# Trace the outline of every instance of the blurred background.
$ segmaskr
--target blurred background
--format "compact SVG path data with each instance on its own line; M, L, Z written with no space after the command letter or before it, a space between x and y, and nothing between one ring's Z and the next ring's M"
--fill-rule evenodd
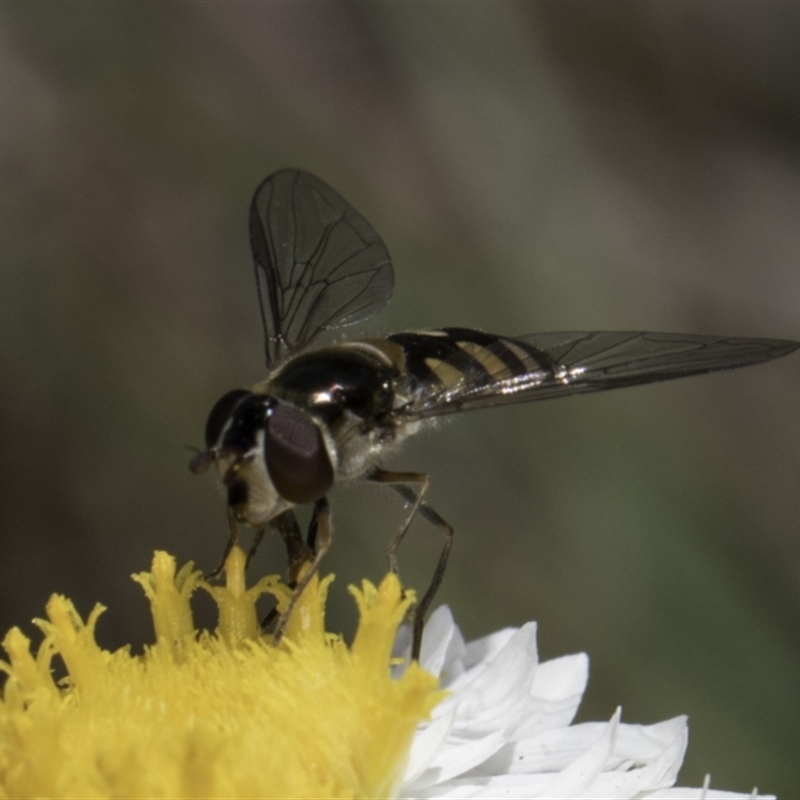
M470 326L508 335L562 329L638 329L800 338L800 5L752 3L80 3L0 4L0 448L0 630L19 623L30 636L51 591L64 592L85 615L98 600L110 608L99 624L99 639L108 648L151 641L150 614L130 574L146 569L157 547L208 570L217 564L226 540L224 500L212 477L189 474L190 445L201 445L206 415L220 394L263 378L263 344L246 230L251 191L272 170L293 165L317 173L360 210L382 235L395 261L396 295L385 313L356 332L375 335L413 327ZM411 443L386 466L431 473L430 503L456 528L456 544L440 598L451 605L467 638L536 618L543 658L585 650L591 657L591 678L579 719L607 719L621 703L624 721L646 723L689 713L691 741L680 783L699 785L707 771L718 788L794 793L800 783L800 426L800 355L750 369L586 397L463 414ZM385 571L385 548L404 515L394 493L357 485L334 493L335 543L325 568L337 573L329 625L349 633L355 618L346 584ZM441 543L435 531L418 523L400 553L403 578L424 588ZM259 553L255 574L281 570L282 548L272 541ZM199 613L210 619L210 602L198 597Z

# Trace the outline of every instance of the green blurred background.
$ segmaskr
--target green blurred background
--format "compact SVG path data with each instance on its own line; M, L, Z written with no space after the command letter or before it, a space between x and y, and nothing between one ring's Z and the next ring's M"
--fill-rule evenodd
M363 330L374 335L411 327L465 325L506 334L563 329L644 329L800 338L800 5L756 3L35 3L0 4L0 415L1 469L0 628L29 623L54 590L71 596L85 615L97 600L110 607L98 629L105 647L152 638L146 605L128 575L147 568L156 547L210 569L226 541L223 501L211 478L189 475L187 444L200 444L207 411L221 393L263 378L262 343L245 219L252 190L272 170L293 165L315 172L355 205L383 235L395 262L396 292L388 310ZM442 593L469 638L537 618L542 657L586 650L593 670L580 719L607 719L621 703L624 721L649 722L688 712L692 739L681 782L698 785L707 770L718 788L795 793L800 785L800 540L798 518L800 356L762 367L602 395L462 415L408 445L388 466L431 473L430 502L456 527L456 545ZM403 516L398 498L375 487L352 487L333 494L337 540L326 566L337 574L330 625L348 632L355 621L346 583L383 574L386 544ZM434 563L439 538L421 523L400 553L406 582L423 587ZM278 570L282 552L274 541L259 555L258 572Z

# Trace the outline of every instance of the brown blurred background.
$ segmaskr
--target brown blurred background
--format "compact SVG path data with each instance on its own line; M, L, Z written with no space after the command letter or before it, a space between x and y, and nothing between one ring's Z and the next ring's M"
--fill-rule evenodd
M409 327L464 325L507 334L563 329L642 329L800 338L800 5L758 3L74 3L0 4L0 412L1 480L0 630L40 615L51 591L70 595L85 615L97 600L108 606L98 636L109 649L152 637L146 605L128 575L147 568L156 547L211 568L225 544L223 501L210 478L189 475L187 444L200 444L206 413L220 394L263 378L263 350L245 220L251 193L263 176L286 165L314 171L352 202L383 235L395 262L396 292L388 311L364 330L378 334ZM593 668L580 719L608 719L620 703L629 722L651 722L684 712L690 714L691 743L681 782L698 784L707 770L718 788L794 793L800 783L800 428L800 356L747 370L595 396L462 415L409 445L389 466L431 472L431 502L457 529L456 547L442 592L469 638L537 618L543 658L585 649ZM346 583L383 574L385 547L403 515L394 494L359 486L334 493L336 543L326 567L337 573L330 627L351 631L354 618ZM420 524L401 553L404 579L421 587L427 579L440 541ZM274 542L259 555L258 572L278 570L281 550Z

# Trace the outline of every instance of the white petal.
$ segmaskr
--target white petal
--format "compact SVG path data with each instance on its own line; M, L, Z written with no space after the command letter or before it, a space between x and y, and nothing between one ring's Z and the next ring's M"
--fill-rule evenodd
M434 760L444 748L451 731L457 706L453 706L448 714L441 716L427 724L419 727L413 740L403 780L404 785L426 786L437 782L439 774L432 766ZM430 770L424 780L421 776Z
M442 677L445 671L447 674L447 680L452 680L463 672L463 661L466 651L466 647L462 636L454 621L449 607L441 606L435 610L427 622L423 634L420 658L420 664L425 670L438 677Z
M768 797L724 792L702 788L673 788L689 740L685 716L648 726L621 724L619 709L608 723L571 724L588 681L588 658L582 653L539 664L533 622L518 630L507 629L466 645L448 609L439 609L431 618L423 641L421 664L440 678L442 686L453 693L434 709L432 722L421 725L413 744L402 797L417 798L646 798L714 800Z
M516 798L520 799L546 797L543 792L551 776L521 776L499 775L478 780L462 779L454 780L444 784L430 787L421 791L403 792L403 797L412 800L424 798L450 799L463 798L481 798L485 800L493 800L497 798Z
M517 772L557 772L567 767L607 734L608 723L584 723L549 731L517 741L507 746L504 751L510 751L511 756L504 771L511 770ZM665 750L677 750L681 759L686 746L688 735L685 716L648 726L621 724L618 729L615 746L604 769L626 770L659 758Z
M451 738L440 751L436 753L428 767L416 780L403 790L403 796L417 796L418 791L428 787L434 787L438 790L444 784L457 776L467 773L474 767L484 762L504 744L506 740L501 731L489 735L476 740L455 740Z
M534 677L528 714L517 732L517 738L531 736L546 730L550 730L568 725L572 722L577 711L588 681L588 657L584 654L576 654L540 663Z
M433 717L435 722L444 716L448 718L449 736L432 757L427 758L418 751L408 771L409 777L414 776L412 788L420 788L442 782L464 773L483 763L508 742L511 734L518 729L527 712L537 665L535 625L529 624L512 634L490 662L476 665L459 677L450 688L454 694L441 702L434 711ZM427 761L425 771L420 773L420 765Z
M753 800L757 798L761 800L776 800L776 795L763 795L755 793L745 794L711 789L680 787L675 787L644 794L640 796L649 800Z
M473 667L450 684L458 709L454 732L468 731L467 736L472 738L498 730L517 729L525 717L538 663L536 644L536 625L530 622L514 633L503 648L489 661Z
M464 659L464 666L468 669L473 667L483 662L492 660L507 644L508 642L517 631L517 628L506 628L493 633L483 638L472 641L466 645L466 651Z
M603 732L602 736L583 753L552 779L547 787L547 796L551 798L581 797L592 784L613 751L622 709L618 709Z
M640 797L644 793L666 786L671 786L675 781L682 762L686 744L686 737L678 737L666 745L661 753L655 759L638 761L627 767L628 762L615 770L601 772L587 789L585 796L593 798L627 798ZM618 756L615 748L614 757Z

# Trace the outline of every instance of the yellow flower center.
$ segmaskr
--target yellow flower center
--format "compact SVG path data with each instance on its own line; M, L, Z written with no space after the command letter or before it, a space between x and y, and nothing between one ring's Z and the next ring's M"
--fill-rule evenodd
M292 591L272 576L247 589L244 582L244 552L234 548L226 565L227 586L209 587L189 563L176 573L175 559L161 551L155 555L151 572L135 575L150 601L157 641L140 656L132 656L127 647L112 653L99 648L93 632L103 608L97 605L84 623L68 599L54 594L47 605L48 620L36 621L46 637L33 656L28 639L14 627L2 642L11 662L0 666L8 675L0 708L0 797L392 797L398 790L414 730L442 697L434 678L413 662L398 680L390 676L390 654L395 633L413 598L404 594L395 576L389 574L377 588L365 581L361 590L351 588L360 612L360 624L351 648L324 628L324 605L331 578L313 579L298 602L279 648L258 628L255 602L265 591L273 594L284 609ZM215 634L195 631L189 599L198 587L210 592L219 607L219 625ZM63 659L69 675L57 684L51 675L50 662L57 653Z

